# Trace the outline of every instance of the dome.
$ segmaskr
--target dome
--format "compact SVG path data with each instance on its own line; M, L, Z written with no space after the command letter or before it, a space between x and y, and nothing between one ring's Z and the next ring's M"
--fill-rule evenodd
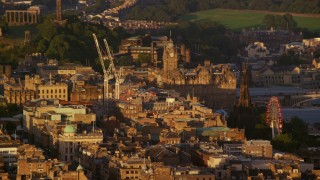
M66 125L64 129L64 133L76 133L76 128L73 126L69 124L67 125Z

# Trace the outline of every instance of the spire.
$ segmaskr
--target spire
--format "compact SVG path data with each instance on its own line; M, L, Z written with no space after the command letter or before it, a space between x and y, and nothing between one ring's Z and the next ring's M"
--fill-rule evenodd
M250 108L251 104L251 100L248 87L248 82L247 67L247 63L243 63L242 66L241 78L240 91L240 96L238 104L238 107L249 108Z
M191 98L190 93L187 93L187 101L191 101Z
M76 167L76 171L83 171L83 167L81 165L80 160L80 156L79 158L79 164L77 168Z

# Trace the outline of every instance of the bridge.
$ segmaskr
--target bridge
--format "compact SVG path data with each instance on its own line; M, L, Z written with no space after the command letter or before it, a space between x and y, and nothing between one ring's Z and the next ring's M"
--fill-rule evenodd
M256 105L257 106L266 106L268 102L272 96L276 96L280 101L281 106L286 107L309 107L314 105L316 101L319 101L319 105L320 103L320 91L315 91L292 87L283 87L285 88L280 87L276 87L274 88L251 88L249 89L252 103Z

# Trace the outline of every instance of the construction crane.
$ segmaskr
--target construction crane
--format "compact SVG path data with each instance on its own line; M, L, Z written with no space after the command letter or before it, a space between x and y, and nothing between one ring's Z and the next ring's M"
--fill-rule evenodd
M123 73L123 69L120 67L119 71L115 68L114 63L114 58L112 54L111 53L110 48L106 39L104 39L105 47L106 45L107 52L110 62L110 64L108 70L110 67L110 71L113 72L115 79L115 89L114 98L116 99L120 99L120 84L124 82Z
M101 65L103 70L104 76L104 97L105 97L104 101L110 98L109 95L108 90L109 84L109 80L115 78L115 82L114 99L119 99L120 97L120 84L124 81L122 68L120 68L119 72L115 67L114 62L114 58L112 54L111 53L110 48L106 39L104 39L104 43L106 48L107 55L103 55L97 38L95 34L93 34L93 35L97 49ZM110 63L107 70L104 64L104 63L105 60L109 60L111 62Z
M109 97L108 89L109 85L109 80L113 78L112 77L111 72L109 67L108 70L106 70L104 62L107 58L106 56L103 56L98 40L95 34L93 34L94 39L97 50L99 57L100 62L102 67L104 77L104 81L103 88L104 88L103 93L103 104L105 104Z

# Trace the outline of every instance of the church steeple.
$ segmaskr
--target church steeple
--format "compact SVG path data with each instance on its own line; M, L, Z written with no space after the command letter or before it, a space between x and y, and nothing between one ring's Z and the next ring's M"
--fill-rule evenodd
M251 106L251 100L249 92L248 83L247 65L247 63L243 63L242 66L241 77L240 92L240 96L238 104L238 107L246 108L250 108Z

